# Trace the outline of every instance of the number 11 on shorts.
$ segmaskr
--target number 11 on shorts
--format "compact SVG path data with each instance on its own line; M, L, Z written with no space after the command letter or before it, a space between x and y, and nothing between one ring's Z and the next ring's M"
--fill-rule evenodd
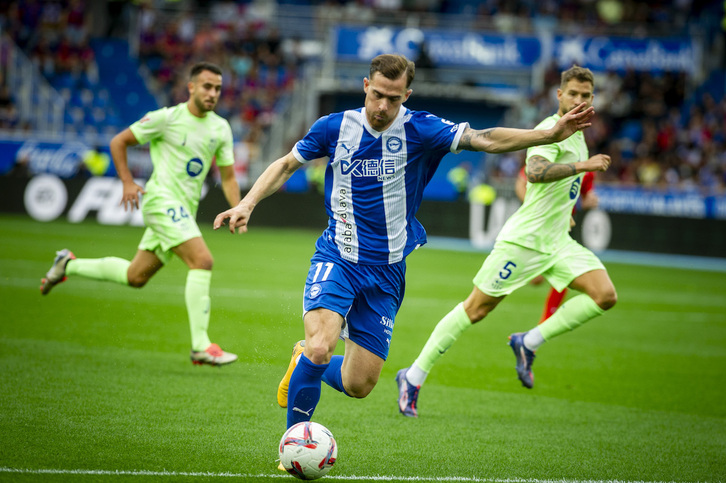
M326 269L320 281L326 281L334 265L332 262L322 263L324 262L317 262L316 265L316 271L312 283L316 283L322 269L323 265L325 265Z

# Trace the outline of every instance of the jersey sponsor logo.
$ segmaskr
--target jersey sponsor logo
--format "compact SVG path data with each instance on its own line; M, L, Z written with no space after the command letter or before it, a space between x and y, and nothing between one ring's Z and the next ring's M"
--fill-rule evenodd
M382 159L356 159L351 161L343 159L340 163L342 175L350 175L356 177L366 177L375 178L379 181L392 178L395 174L395 161Z
M353 244L353 225L348 219L348 209L350 201L347 190L346 188L340 188L338 197L339 207L336 211L340 216L340 222L343 223L344 229L340 234L341 235L341 239L344 245L343 250L349 254L353 252L352 242Z
M316 283L316 284L312 285L309 291L309 297L312 299L316 298L322 291L322 288L320 284Z
M394 321L388 317L384 316L382 316L380 321L380 324L390 329L392 329L394 324Z
M198 176L203 170L204 165L202 161L198 158L193 158L188 161L186 166L186 170L189 176L194 177Z
M148 121L151 120L151 117L147 115L146 115L137 122L141 123L139 124L144 123Z
M570 199L575 199L578 195L581 183L581 179L579 176L572 184L569 191L569 195Z
M400 151L402 148L403 144L401 139L397 137L393 136L386 141L386 146L388 150L392 153L396 153Z

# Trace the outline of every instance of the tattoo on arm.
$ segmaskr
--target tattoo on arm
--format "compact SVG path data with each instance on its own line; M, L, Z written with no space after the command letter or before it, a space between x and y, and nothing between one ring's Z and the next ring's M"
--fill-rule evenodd
M492 131L497 128L492 128L481 130L474 130L470 128L467 128L461 138L458 147L461 149L472 151L482 151L482 148L478 148L472 144L477 140L475 139L490 140Z
M529 182L536 183L544 183L551 182L566 178L577 174L574 164L564 164L552 163L540 156L533 156L528 160L527 177Z

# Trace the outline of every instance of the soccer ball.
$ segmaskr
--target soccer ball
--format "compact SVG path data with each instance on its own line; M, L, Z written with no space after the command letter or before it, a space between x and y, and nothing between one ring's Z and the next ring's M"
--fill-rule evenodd
M331 432L321 424L309 421L295 424L284 433L280 442L279 450L281 464L288 472L299 479L312 480L322 477L329 472L336 460L338 447Z

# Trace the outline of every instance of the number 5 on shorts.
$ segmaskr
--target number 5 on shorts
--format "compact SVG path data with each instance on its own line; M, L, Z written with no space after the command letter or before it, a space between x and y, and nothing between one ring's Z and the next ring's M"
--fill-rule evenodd
M509 267L516 268L516 263L515 265L512 261L508 261L504 266L502 270L503 271L498 272L501 279L505 280L511 276L512 272L511 268Z

